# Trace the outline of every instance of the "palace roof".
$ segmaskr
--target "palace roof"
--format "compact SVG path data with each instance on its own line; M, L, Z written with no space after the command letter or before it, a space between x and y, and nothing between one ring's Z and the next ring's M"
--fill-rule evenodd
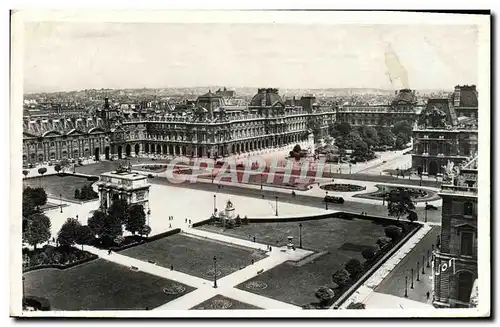
M70 118L63 117L59 118L49 118L27 119L23 120L23 133L27 136L37 137L78 134L88 134L94 132L105 132L109 130L109 125L108 127L104 120L98 117L94 117Z

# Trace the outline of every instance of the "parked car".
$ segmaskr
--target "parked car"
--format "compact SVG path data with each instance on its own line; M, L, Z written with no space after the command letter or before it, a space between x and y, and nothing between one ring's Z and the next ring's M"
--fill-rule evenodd
M438 208L432 205L428 204L425 206L425 210L438 210Z
M342 197L332 196L327 195L324 199L325 202L333 203L342 204L344 203L344 199Z
M154 175L152 174L148 174L147 177L150 178L154 178Z

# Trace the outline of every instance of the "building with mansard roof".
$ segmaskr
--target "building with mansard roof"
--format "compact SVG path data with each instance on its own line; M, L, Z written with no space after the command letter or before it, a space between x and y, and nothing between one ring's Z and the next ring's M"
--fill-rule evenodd
M467 160L462 166L455 166L452 161L447 164L439 196L443 199L440 244L433 253L433 305L437 307L454 308L462 308L471 306L470 301L474 283L478 278L477 259L477 243L478 233L477 229L478 211L478 158L477 154Z
M208 157L213 158L279 147L308 141L308 136L313 132L318 139L325 136L329 127L336 121L334 108L317 105L313 95L303 96L303 102L298 105L286 106L275 88L261 88L248 105L230 105L220 94L209 92L198 97L196 101L187 105L165 113L157 113L153 111L135 111L112 108L106 98L103 108L96 110L95 114L76 118L58 117L34 119L25 116L23 124L23 161L25 165L58 161L64 158L106 160L134 156L175 156Z
M412 166L416 171L420 166L424 175L442 175L444 166L450 161L458 165L478 151L478 95L475 86L456 86L454 91L448 98L429 99L426 107L421 113L414 127L413 134Z
M346 122L353 126L371 126L375 127L379 126L392 127L396 122L403 121L408 121L412 123L415 121L421 109L418 104L416 94L414 90L406 89L395 91L394 97L390 102L390 103L378 105L345 105L337 107L337 121Z

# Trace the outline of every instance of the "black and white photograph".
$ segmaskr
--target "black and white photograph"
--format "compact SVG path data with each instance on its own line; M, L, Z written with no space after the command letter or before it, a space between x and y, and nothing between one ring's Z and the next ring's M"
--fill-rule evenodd
M84 11L12 10L11 15L10 202L10 316L21 317L487 317L491 314L490 235L490 14L360 11L118 11L97 9Z

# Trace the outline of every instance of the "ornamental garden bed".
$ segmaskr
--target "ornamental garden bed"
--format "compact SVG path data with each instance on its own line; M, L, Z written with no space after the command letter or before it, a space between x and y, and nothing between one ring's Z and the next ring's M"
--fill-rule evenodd
M97 259L97 255L72 247L61 247L63 246L56 247L49 245L44 246L44 247L34 250L23 248L22 252L23 258L23 272L31 271L33 270L49 268L66 269L92 260Z
M378 200L383 201L384 194L387 194L391 192L399 189L403 189L409 192L409 194L413 202L420 202L438 200L441 198L437 195L437 192L427 189L393 186L376 184L377 191L371 193L359 194L353 195L353 197L357 197Z
M327 191L346 192L357 192L362 191L367 189L365 188L367 187L353 184L343 184L335 183L333 184L329 184L321 185L320 188Z
M57 174L39 177L30 178L23 181L24 186L37 187L43 187L47 193L58 199L60 194L63 200L75 201L75 191L80 192L83 187L89 188L99 177L91 176L82 176L65 173Z

